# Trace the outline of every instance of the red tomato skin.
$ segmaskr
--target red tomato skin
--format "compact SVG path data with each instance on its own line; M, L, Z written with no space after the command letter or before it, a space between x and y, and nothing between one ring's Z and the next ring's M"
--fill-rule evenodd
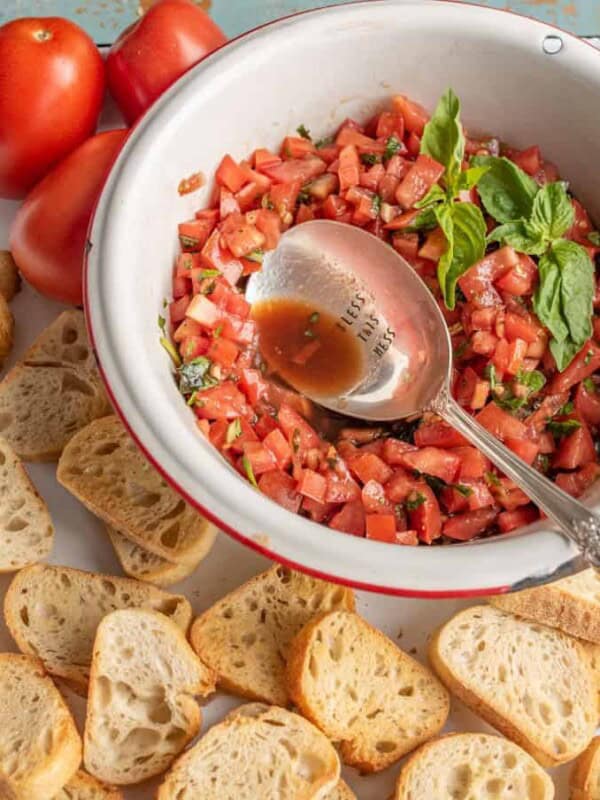
M56 164L82 143L95 129L102 104L105 87L105 74L103 61L92 39L80 27L64 18L26 18L15 20L0 27L0 159L0 197L20 198Z
M31 191L18 211L11 230L10 245L15 261L26 280L36 289L52 299L76 305L82 305L82 275L87 231L98 197L115 159L128 134L128 130L120 129L99 134L85 142L58 165Z
M139 21L126 28L112 46L107 59L106 67L109 90L128 123L132 125L162 93L191 67L227 41L225 35L204 11L188 0L158 0Z

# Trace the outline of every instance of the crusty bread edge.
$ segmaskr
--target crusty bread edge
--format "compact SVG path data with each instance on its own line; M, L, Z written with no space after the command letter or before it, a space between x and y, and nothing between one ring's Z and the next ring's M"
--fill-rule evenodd
M308 622L292 641L289 652L286 671L286 684L291 698L303 715L318 728L322 730L302 691L302 683L306 653L316 629L324 619L333 614L344 613L358 617L376 638L384 642L386 646L392 645L405 657L436 678L426 667L399 648L383 633L353 611L339 609L322 613ZM405 751L388 755L383 754L377 759L366 761L354 758L351 740L345 740L335 732L329 737L340 741L340 753L344 763L357 768L363 773L371 773L380 771L395 763L407 754L438 733L446 723L450 709L450 697L445 691L445 709L440 709L441 723L426 734L424 738Z
M52 753L48 755L22 780L18 782L19 796L26 797L30 800L45 800L50 792L57 793L75 774L79 768L82 757L82 741L68 706L46 671L40 658L13 653L4 653L2 658L14 661L27 659L36 667L40 677L49 683L48 690L56 693L59 705L64 715L62 724L53 728L54 739ZM8 787L12 783L8 778Z
M600 767L600 736L593 739L589 746L578 758L574 763L570 775L569 784L571 792L570 796L570 800L594 800L594 771L596 775L597 782L597 774Z
M523 748L527 752L541 765L547 768L556 767L577 757L581 751L573 753L565 753L563 757L558 758L554 755L538 747L515 725L505 717L496 712L493 708L461 683L449 667L445 664L438 651L439 641L448 622L438 628L431 637L428 649L428 659L433 669L446 688L476 714L506 737ZM459 612L448 621L453 622L463 612ZM582 653L582 659L591 673L589 666Z
M488 601L494 606L506 612L533 620L562 631L574 637L595 643L600 643L600 604L591 601L584 597L578 598L565 591L558 584L550 584L510 594L493 596Z

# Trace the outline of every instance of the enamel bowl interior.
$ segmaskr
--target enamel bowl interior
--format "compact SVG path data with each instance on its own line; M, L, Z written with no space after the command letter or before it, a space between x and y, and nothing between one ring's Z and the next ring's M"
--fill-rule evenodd
M108 180L94 220L87 272L87 309L92 338L115 405L144 451L180 491L228 532L272 557L320 575L385 592L423 596L473 595L501 591L564 574L581 566L574 547L542 522L511 535L468 544L428 548L395 547L334 532L285 511L244 482L197 431L193 416L177 392L169 359L158 343L157 317L170 293L171 266L177 251L176 225L208 201L212 183L193 195L177 196L179 179L201 170L210 177L225 151L240 159L259 146L274 147L302 122L318 137L327 134L348 116L365 120L395 92L406 93L431 108L448 85L461 97L464 122L473 131L492 132L521 148L538 142L546 156L557 164L585 205L600 220L600 172L589 167L600 162L597 107L600 91L600 55L586 44L541 23L507 13L453 2L374 0L302 14L271 24L230 43L182 78L138 124ZM546 53L562 43L559 53Z

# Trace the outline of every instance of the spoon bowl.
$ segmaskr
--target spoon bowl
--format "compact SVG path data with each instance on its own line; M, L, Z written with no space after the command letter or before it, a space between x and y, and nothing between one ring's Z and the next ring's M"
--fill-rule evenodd
M318 403L337 412L370 421L389 421L415 415L427 410L435 412L485 454L499 469L519 486L556 524L562 533L574 541L591 564L600 568L600 518L515 454L483 427L454 400L451 393L452 352L450 336L440 308L432 293L408 262L386 243L369 233L355 227L327 220L316 220L294 227L283 235L277 248L265 257L262 270L254 274L249 282L247 297L251 303L284 298L302 300L333 314L338 325L359 341L364 365L361 379L339 396L309 395Z

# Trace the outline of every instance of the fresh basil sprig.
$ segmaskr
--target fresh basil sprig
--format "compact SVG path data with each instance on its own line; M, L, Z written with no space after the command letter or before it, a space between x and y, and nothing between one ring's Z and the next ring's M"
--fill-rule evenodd
M447 307L453 309L455 305L456 284L461 275L484 256L486 244L485 240L486 228L481 210L475 204L454 202L460 191L474 187L487 171L485 166L477 165L465 171L461 170L465 151L465 139L460 117L460 102L452 89L448 89L441 98L433 115L425 127L421 141L420 152L429 156L445 167L443 179L444 188L436 184L416 206L422 210L412 225L418 228L430 228L435 220L444 233L447 243L447 247L438 264L438 281Z
M501 224L489 234L487 241L510 245L520 252L538 257L539 284L533 299L533 308L538 317L551 333L550 349L560 372L566 368L592 333L592 325L594 286L594 266L585 248L574 242L562 238L574 223L574 210L565 184L559 181L540 186L508 159L481 155L471 160L474 166L488 167L488 171L480 179L478 190L486 211Z

